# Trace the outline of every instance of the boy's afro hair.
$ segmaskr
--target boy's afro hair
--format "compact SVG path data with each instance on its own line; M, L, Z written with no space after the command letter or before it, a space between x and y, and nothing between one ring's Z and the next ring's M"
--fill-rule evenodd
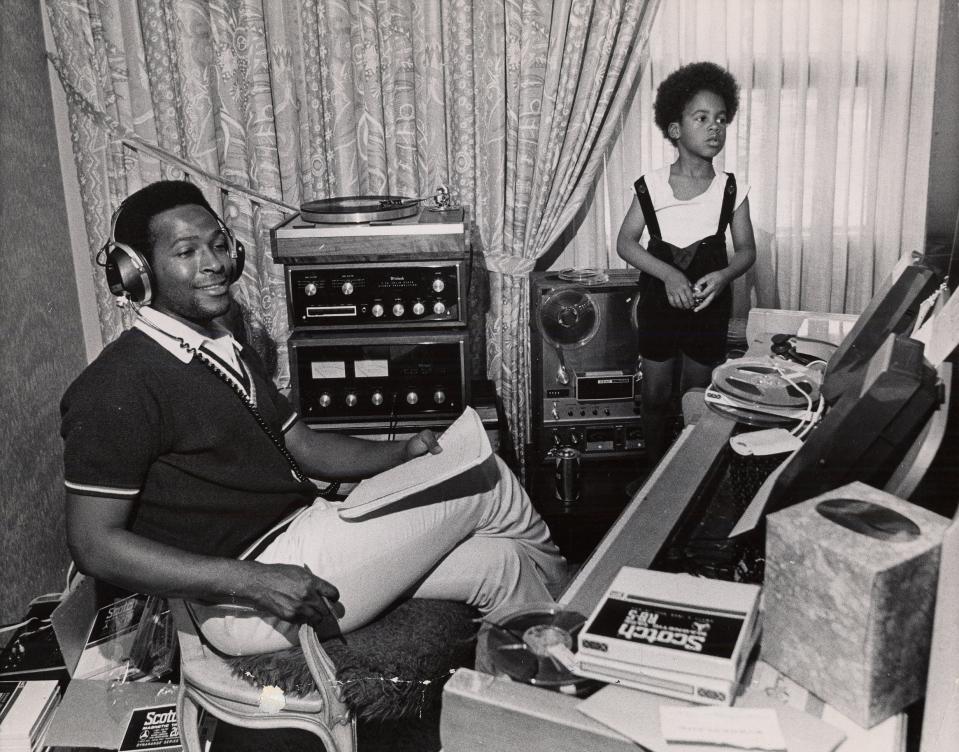
M670 123L680 121L685 107L698 92L705 90L710 91L721 97L725 102L728 122L732 121L738 109L739 99L739 86L734 77L722 67L712 62L694 62L679 68L662 81L658 88L654 105L655 122L668 140L668 127Z

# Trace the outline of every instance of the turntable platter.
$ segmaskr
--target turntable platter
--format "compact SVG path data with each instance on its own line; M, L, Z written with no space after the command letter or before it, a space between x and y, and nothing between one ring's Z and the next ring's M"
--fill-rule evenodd
M416 215L419 210L419 199L387 195L361 195L339 197L310 201L299 206L302 220L313 223L350 224L398 220Z

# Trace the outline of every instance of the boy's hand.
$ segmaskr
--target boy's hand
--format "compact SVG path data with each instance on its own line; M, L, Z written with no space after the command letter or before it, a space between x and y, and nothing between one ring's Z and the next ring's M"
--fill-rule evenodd
M728 281L723 273L719 271L715 271L705 275L696 282L693 286L695 307L693 309L694 312L698 312L709 306L715 298L727 285Z
M668 301L672 307L687 310L695 306L693 288L688 279L680 272L677 270L663 280Z

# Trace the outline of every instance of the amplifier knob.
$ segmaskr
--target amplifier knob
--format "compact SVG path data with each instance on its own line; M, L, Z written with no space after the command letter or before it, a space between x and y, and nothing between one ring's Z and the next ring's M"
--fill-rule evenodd
M424 304L420 301L416 301L413 306L412 310L415 315L420 316L425 312L425 308Z
M317 292L317 286L313 282L305 284L304 291L305 295L310 296L315 296Z
M397 303L392 307L392 312L395 317L401 317L405 312L405 308L402 303Z
M331 397L328 393L324 393L320 395L318 401L320 406L324 408L329 407L332 401Z
M411 405L414 405L418 403L419 399L418 394L414 391L412 391L407 394L405 398L407 403Z
M356 394L352 393L348 393L345 398L345 402L348 407L354 407L357 403L357 398Z
M384 401L384 397L382 393L376 390L371 397L371 401L373 405L378 406L382 405Z
M555 401L554 403L553 401L550 413L551 413L551 417L555 420L559 420L558 405Z
M446 308L445 304L441 301L437 301L433 306L433 312L438 315L442 315L446 312Z
M351 282L347 281L342 284L341 290L344 295L351 295L354 291L354 286Z
M432 286L433 291L438 292L436 293L442 292L445 288L445 282L441 278L437 278L433 280L431 287Z
M382 305L377 303L372 306L371 311L372 315L376 318L382 317L384 313L384 309Z
M433 399L436 404L441 405L446 401L446 397L445 393L441 390L437 390L433 395Z

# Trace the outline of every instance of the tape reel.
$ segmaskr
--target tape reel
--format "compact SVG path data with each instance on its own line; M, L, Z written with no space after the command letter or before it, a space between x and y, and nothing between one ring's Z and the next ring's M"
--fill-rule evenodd
M713 371L713 385L717 390L734 398L768 406L788 408L804 408L818 400L820 395L821 372L784 361L767 358L745 358L729 361Z
M498 619L495 623L487 622L480 634L478 655L485 656L493 673L521 682L570 694L580 694L596 683L592 680L575 675L549 651L556 645L571 651L576 650L576 637L587 619L582 614L553 605L539 605L535 604Z
M538 324L543 337L556 348L578 348L589 342L599 329L602 313L598 300L587 292L573 288L565 288L554 292L545 299L540 310Z

